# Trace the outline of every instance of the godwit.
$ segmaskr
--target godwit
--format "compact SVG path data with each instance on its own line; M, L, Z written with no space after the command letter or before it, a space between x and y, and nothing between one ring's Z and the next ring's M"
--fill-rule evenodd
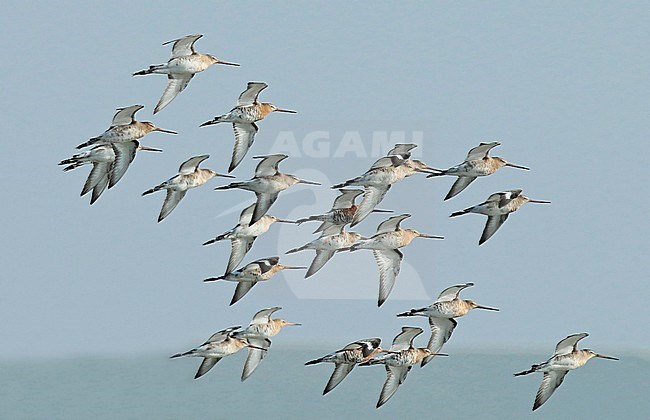
M342 193L336 198L330 211L324 214L311 216L297 220L296 223L299 224L310 221L321 221L321 224L313 233L323 232L323 235L335 234L342 232L344 226L352 222L355 213L358 207L355 203L356 197L364 192L363 190L353 189L346 189L342 188L338 190ZM374 209L373 212L391 212L388 210L384 210Z
M232 272L241 262L252 246L256 238L267 231L274 222L287 223L296 223L289 220L280 219L274 216L269 215L265 215L254 224L250 224L251 218L256 204L252 204L241 212L238 225L232 229L202 244L205 246L223 240L229 239L231 242L231 252L225 274Z
M200 125L200 127L226 122L232 123L235 136L235 144L233 150L232 157L228 172L233 171L245 156L254 141L254 137L258 130L258 126L254 123L261 120L269 114L273 112L296 113L296 111L282 109L277 107L271 103L260 103L258 100L258 94L268 86L265 82L248 82L246 90L242 92L235 107L226 114L215 117L211 120Z
M595 357L600 358L614 360L620 360L617 358L600 354L589 349L577 350L577 343L582 339L588 336L587 332L571 335L560 341L556 346L553 356L545 362L538 364L532 365L530 369L513 375L518 376L525 375L539 371L543 372L543 380L537 392L532 411L534 411L547 401L558 387L562 384L564 378L568 371L579 368L586 364L589 360Z
M480 239L478 244L480 245L487 241L501 226L507 219L509 214L516 211L520 207L526 203L540 203L549 204L551 201L534 200L523 195L521 189L516 189L495 193L489 196L485 202L479 204L451 214L450 218L469 213L485 214L488 218Z
M209 169L198 169L200 163L209 158L209 155L199 155L191 158L181 164L178 174L157 186L142 193L143 197L144 196L163 189L167 189L167 194L158 218L158 222L162 221L166 216L170 214L185 195L188 189L202 185L210 179L216 176L235 178L233 176L220 174L213 170Z
M349 250L354 251L360 249L368 249L372 250L380 273L378 307L381 306L388 297L395 283L395 280L400 270L400 266L403 256L402 252L397 249L407 245L416 237L435 239L444 239L444 237L425 234L419 232L413 229L401 229L400 224L403 220L411 216L410 214L401 214L403 215L394 216L381 223L378 227L376 234L367 240L363 240L351 246Z
M152 65L147 69L133 73L133 76L142 75L146 75L154 73L159 74L167 74L169 80L166 88L155 108L153 114L155 114L161 110L173 100L180 92L184 90L194 75L205 70L214 64L220 64L234 66L239 66L239 64L222 61L209 54L205 54L197 53L194 48L194 43L204 35L198 34L196 35L190 35L174 40L163 43L162 45L173 43L171 56L166 64Z
M235 331L241 328L240 326L235 326L219 331L214 334L202 345L184 353L179 353L171 356L172 359L186 356L193 357L203 357L203 360L194 378L197 379L205 374L218 362L224 357L228 356L237 352L243 348L247 347L261 351L265 351L264 347L258 347L250 343L245 338L238 338L234 336Z
M392 155L383 157L376 161L367 172L360 176L331 187L336 189L348 186L360 186L364 187L364 196L353 218L351 225L353 227L366 217L383 199L385 195L393 184L418 172L431 173L437 170L418 160L413 160L403 157L406 155Z
M439 352L444 344L449 340L457 324L453 318L461 317L468 313L471 309L483 309L493 311L499 311L499 309L480 305L471 300L464 300L459 298L459 293L464 289L473 286L473 282L449 287L442 291L435 302L424 308L415 309L396 315L399 317L421 316L428 317L431 330L431 334L427 348L433 352ZM422 360L421 366L426 365L433 357L427 357Z
M250 181L235 182L228 185L215 188L215 190L221 190L237 188L255 192L257 199L256 205L251 219L251 223L256 223L268 210L276 200L279 193L280 192L296 184L320 185L319 183L300 179L293 175L280 173L278 169L278 164L289 156L282 154L274 154L266 156L255 156L254 159L262 159L256 168L254 177Z
M425 357L437 355L448 356L445 354L435 353L426 348L417 348L413 347L413 339L424 331L420 328L416 327L402 327L402 331L394 339L391 347L387 352L360 364L360 366L366 366L378 364L384 364L387 372L387 378L384 384L378 401L376 407L379 408L389 400L394 394L399 386L405 381L406 377L412 366L416 364Z
M319 271L333 256L337 251L350 249L350 246L359 240L364 238L359 234L355 232L342 232L337 234L323 235L319 238L308 243L300 247L289 250L285 254L289 254L308 249L315 249L316 255L311 264L305 276L307 278Z
M66 172L87 164L92 164L93 168L90 173L84 185L80 195L83 196L92 190L90 205L95 202L107 187L110 188L116 184L124 174L135 157L136 151L139 150L162 152L162 150L139 145L139 141L133 141L124 143L104 144L96 146L89 150L74 155L70 158L61 161L58 165L67 165L62 170Z
M529 170L528 167L512 164L499 157L492 157L488 155L490 150L495 147L500 145L499 141L489 143L480 143L478 147L471 148L464 162L451 168L428 175L427 178L444 175L457 176L457 179L444 199L445 201L457 195L473 182L478 177L491 175L503 166L507 166L525 170Z
M143 122L135 120L135 113L145 107L141 105L133 105L125 108L117 108L117 112L114 116L110 127L103 133L99 136L90 139L86 142L81 144L76 147L78 149L93 145L114 143L136 141L152 131L156 131L173 134L177 134L177 132L156 127L152 122Z
M382 350L380 347L381 338L369 338L356 341L347 345L343 348L319 358L306 362L305 365L312 365L320 363L335 363L335 368L323 392L323 395L327 394L345 379L346 376L352 371L356 364L367 361Z
M308 267L291 266L287 266L279 263L279 257L275 256L273 257L261 259L250 263L236 271L219 277L213 277L203 280L206 282L221 280L233 281L238 283L230 305L232 305L242 298L249 290L259 282L268 280L272 277L279 271L286 269L305 269Z
M250 324L245 330L234 333L235 337L245 339L254 346L268 350L271 343L269 339L279 333L284 326L300 326L300 323L288 322L283 319L271 319L271 314L283 308L279 307L273 307L258 311L254 316ZM247 359L246 359L241 377L242 382L248 378L258 366L267 353L266 351L251 347L248 351Z

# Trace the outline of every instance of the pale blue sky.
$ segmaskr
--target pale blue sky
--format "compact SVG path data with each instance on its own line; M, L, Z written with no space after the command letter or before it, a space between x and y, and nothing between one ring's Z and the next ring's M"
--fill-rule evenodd
M283 305L282 316L305 325L285 334L285 342L342 344L367 335L391 340L404 322L393 315L416 306L424 306L446 286L471 281L477 284L463 295L502 310L498 313L471 313L461 321L445 351L523 347L550 352L557 340L573 332L589 331L589 346L607 354L648 349L648 174L647 158L650 60L648 49L650 10L645 2L447 2L368 6L327 2L307 6L300 3L193 2L191 7L179 2L10 2L0 17L4 59L0 120L4 139L1 183L4 194L0 290L1 358L169 352L180 350L224 327L246 323L258 308ZM268 82L262 98L299 114L274 114L261 123L254 147L233 175L247 180L255 167L251 156L282 151L279 140L295 138L299 153L281 164L284 171L332 184L364 172L374 160L372 143L390 135L421 143L422 159L434 167L449 167L462 161L468 149L485 140L503 143L492 154L533 169L527 172L506 168L490 178L478 180L453 200L442 201L453 179L413 177L393 187L380 207L414 214L403 226L447 237L444 241L415 240L405 251L405 263L394 293L382 308L376 308L377 272L371 253L340 254L308 281L295 271L256 287L234 307L228 307L234 284L203 284L202 279L223 272L230 246L201 247L202 242L234 226L236 214L216 216L253 198L248 192L212 191L224 181L219 179L189 193L174 212L160 224L155 223L163 195L140 197L140 193L174 174L180 163L192 155L211 154L204 166L225 172L234 137L227 125L200 129L197 125L231 108L249 80ZM151 134L141 143L164 149L164 154L140 154L121 182L90 207L87 198L78 197L88 170L63 173L55 163L75 153L74 146L107 129L115 108L138 103L146 106L137 117L180 132L178 136ZM190 33L204 33L196 49L242 65L238 68L216 66L195 77L184 92L155 117L150 115L167 82L163 76L131 77L131 73L169 58L169 48L161 43ZM485 218L473 215L449 220L449 213L483 201L492 192L520 187L530 197L553 201L550 206L525 205L485 246L476 246ZM325 186L282 193L270 213L282 217L298 217L328 210L335 193ZM244 262L278 254L309 241L314 225L274 227L258 240ZM303 141L318 132L318 145L331 147L325 157L314 157ZM357 227L362 234L371 235L382 218L373 215ZM309 265L313 252L282 257L288 264ZM337 156L341 141L360 141L363 148Z

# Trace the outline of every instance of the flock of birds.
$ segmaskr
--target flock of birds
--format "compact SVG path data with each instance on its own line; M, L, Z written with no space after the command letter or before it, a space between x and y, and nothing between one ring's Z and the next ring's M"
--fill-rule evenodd
M278 165L289 157L283 153L253 157L260 160L251 179L220 186L216 190L241 189L256 193L256 202L243 210L235 227L207 241L203 245L229 240L231 244L230 256L223 276L207 278L206 282L223 280L237 283L230 305L239 301L258 283L271 279L277 272L287 269L306 269L305 278L314 275L339 251L372 250L379 272L378 307L387 300L395 284L404 255L400 250L416 238L443 239L443 237L422 233L414 229L402 229L400 225L410 214L394 215L379 224L375 234L368 238L344 228L359 224L371 213L391 212L376 208L394 184L417 173L430 177L450 176L457 177L445 199L455 197L479 177L491 175L504 166L526 170L530 169L488 154L499 142L482 143L471 149L462 163L445 170L437 169L410 157L415 144L398 144L360 176L332 186L341 192L328 212L291 221L266 214L281 192L297 184L321 185L280 171ZM427 317L431 334L426 347L416 347L413 340L424 332L421 327L403 326L388 349L381 349L381 338L362 339L305 364L334 363L334 370L323 392L329 393L358 365L363 366L384 365L387 375L376 408L386 403L394 394L414 365L425 366L435 356L447 356L439 352L457 327L457 319L473 309L499 310L459 298L459 293L474 283L465 283L446 288L431 305L401 313L397 317ZM77 149L91 148L60 162L65 172L86 165L93 165L81 192L82 197L92 191L90 205L107 189L113 188L124 175L139 150L161 152L161 150L143 146L138 141L153 131L177 134L148 122L136 121L135 114L144 106L134 105L118 109L109 128L103 133L78 146ZM202 377L221 359L247 347L248 353L241 377L242 382L253 373L269 350L272 338L285 326L299 324L271 318L280 306L257 311L248 327L234 326L216 332L203 344L187 352L176 354L171 358L187 356L204 358L194 378ZM202 124L208 126L224 122L232 124L235 141L228 173L232 172L242 161L253 144L258 128L257 123L273 112L296 113L258 100L258 96L268 85L261 82L249 82L230 111ZM316 254L309 268L281 264L278 256L262 258L239 267L257 237L267 232L275 222L299 224L313 221L321 222L314 232L320 237L304 245L290 250L286 254L313 249ZM190 35L164 44L173 43L171 57L166 64L153 65L132 75L165 74L168 78L168 84L153 113L157 113L168 105L188 84L195 75L215 64L239 66L195 51L194 44L203 35ZM551 358L514 376L543 372L543 380L535 399L533 410L539 408L561 384L567 372L582 366L593 357L619 360L587 349L578 351L577 343L589 334L572 334L559 342ZM157 222L169 216L190 189L204 184L214 177L236 178L234 176L199 167L210 155L192 156L182 163L176 175L144 192L142 196L163 190L167 191ZM525 196L519 188L491 194L483 203L452 213L451 217L472 213L488 216L479 241L479 246L492 237L512 213L527 203L550 203ZM354 203L361 196L360 204Z

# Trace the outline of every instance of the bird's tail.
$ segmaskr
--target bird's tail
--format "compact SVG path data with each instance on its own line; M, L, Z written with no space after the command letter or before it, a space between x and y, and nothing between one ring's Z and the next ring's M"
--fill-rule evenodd
M471 209L472 208L466 208L466 209L452 213L450 216L450 217L454 217L469 213Z
M88 140L88 141L77 146L76 149L81 149L95 144L99 141L99 137L94 137Z
M222 275L224 276L215 277L211 277L204 280L204 282L209 282L221 280L226 278L226 275Z
M63 171L66 172L77 168L83 165L83 163L79 162L74 162L63 168ZM62 161L63 162L59 164L67 164Z
M533 373L537 371L541 365L532 365L530 369L520 372L514 374L514 376L520 376L527 375Z
M243 183L239 182L235 182L227 185L214 188L214 190L224 190L238 188L243 185L246 185Z
M142 196L145 196L152 193L159 191L159 190L164 189L165 183L163 183L146 191L142 193Z
M220 116L218 116L213 118L213 119L201 124L200 125L199 127L207 126L217 124L223 122L224 122L224 115Z
M301 251L307 249L308 247L307 245L303 245L303 246L291 249L286 252L286 254L289 254Z
M164 65L162 64L160 65L150 65L148 69L146 69L133 73L133 76L144 75L155 73L157 69L158 70L162 68Z
M311 221L318 220L317 217L319 216L309 216L309 217L298 219L295 223L299 225L305 222Z
M193 352L193 350L191 350L189 351L175 354L170 357L172 359L181 357L191 355Z
M228 239L228 237L230 234L230 232L226 232L214 238L203 243L202 245L209 245L217 242L223 240Z
M334 189L338 189L343 188L350 185L356 181L358 180L358 178L354 178L346 181L345 182L334 185L330 188Z
M309 361L305 363L306 367L308 365L312 365L324 362L325 361L323 357Z

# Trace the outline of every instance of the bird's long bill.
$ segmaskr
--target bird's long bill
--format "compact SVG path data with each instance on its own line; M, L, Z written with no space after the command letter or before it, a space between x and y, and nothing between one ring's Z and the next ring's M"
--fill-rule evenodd
M615 357L603 355L604 354L596 354L595 357L606 359L613 360L620 360L620 359Z
M140 150L156 152L163 152L163 150L155 148L153 148L145 146L139 146Z
M236 177L232 175L217 173L216 176L227 178L235 179Z
M250 348L264 351L268 351L269 350L261 347L260 347L252 345L249 342L248 347Z
M444 239L444 237L443 236L439 236L426 234L420 234L420 237L424 238L435 239Z
M494 308L480 305L477 305L476 308L481 309L495 311L499 311L499 309L498 308Z
M530 168L523 166L510 163L506 163L505 166L513 167L516 168L526 170L530 170Z
M299 184L316 185L320 186L321 184L317 182L304 180L300 179L298 181Z
M377 213L391 213L395 212L393 210L381 209L374 209L370 212Z
M437 174L443 171L429 166L424 166L426 167L415 169L419 172L427 173L432 174Z
M198 126L201 127L202 127L210 125L216 124L216 122L214 119L203 123Z
M276 222L283 223L288 223L295 224L298 222L296 221L281 219L276 219Z
M169 130L157 127L152 131L164 132L162 133L176 134L174 135L179 134L175 131Z
M278 108L276 108L275 111L278 112L291 113L295 113L293 114L297 113L297 111L284 109Z
M301 266L286 266L282 265L283 269L296 270L301 269L299 270L306 269L309 267Z
M431 355L434 356L443 356L447 357L450 355L443 353L433 353L432 351Z
M217 60L216 64L219 64L233 66L240 66L240 64L236 63L228 62L220 60Z
M529 199L529 202L532 203L551 204L550 203L552 202L548 201L540 200Z
M286 321L285 326L302 326L302 324L301 323L287 322Z

